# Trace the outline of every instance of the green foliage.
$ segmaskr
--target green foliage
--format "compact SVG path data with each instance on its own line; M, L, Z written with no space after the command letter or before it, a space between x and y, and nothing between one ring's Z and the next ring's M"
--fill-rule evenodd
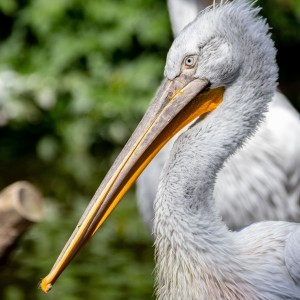
M21 241L20 245L10 258L10 262L5 266L1 267L0 277L1 279L0 298L9 300L24 299L68 299L72 300L91 299L151 299L152 295L153 283L152 271L154 266L153 261L153 256L150 239L144 228L141 220L135 217L136 213L135 200L132 195L121 204L121 208L117 210L108 223L101 230L101 234L96 235L62 276L49 294L45 296L38 288L38 282L41 277L46 275L56 258L71 232L79 217L78 213L84 209L88 199L74 199L77 206L76 209L65 211L62 205L56 206L48 200L45 221L34 226Z
M299 27L300 23L300 0L258 0L257 4L263 7L262 14L266 16L273 29L273 36L278 43L288 43L286 44L295 43L299 43L300 41Z
M162 76L165 55L171 41L171 35L165 3L146 0L108 1L43 0L21 1L2 1L0 3L0 22L5 25L0 30L0 110L0 162L2 173L0 180L1 187L19 179L27 179L39 186L46 198L45 220L36 226L20 241L18 249L0 272L0 299L45 299L37 287L38 279L47 274L87 203L117 154L142 116ZM137 213L134 200L131 195L116 212L102 231L88 246L51 292L47 297L53 299L150 299L153 292L153 265L152 242Z
M68 183L63 190L68 190L69 181L74 183L79 191L92 191L109 166L112 158L128 138L140 118L157 86L162 75L165 55L171 40L171 36L165 4L160 2L146 1L87 1L51 1L36 0L28 2L16 1L11 4L1 1L2 19L8 24L2 35L3 39L0 49L0 68L15 70L10 72L2 72L0 79L5 87L4 97L0 101L3 116L1 133L4 140L11 140L0 151L3 164L21 154L24 161L24 154L36 155L36 171L40 173L39 166L47 166L49 175L42 176L37 180L47 194L49 193L59 199L67 196L59 193L60 188L54 187L58 182L52 183L54 174L63 178L68 177ZM30 145L10 139L11 135L31 137ZM17 170L12 170L9 178L4 178L4 183L11 180Z

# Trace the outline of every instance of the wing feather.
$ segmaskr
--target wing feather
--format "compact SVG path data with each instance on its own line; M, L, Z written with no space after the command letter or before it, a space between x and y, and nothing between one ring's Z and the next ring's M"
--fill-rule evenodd
M300 227L298 227L295 231L291 233L289 238L288 239L286 244L285 255L286 266L290 275L294 281L297 285L300 285Z

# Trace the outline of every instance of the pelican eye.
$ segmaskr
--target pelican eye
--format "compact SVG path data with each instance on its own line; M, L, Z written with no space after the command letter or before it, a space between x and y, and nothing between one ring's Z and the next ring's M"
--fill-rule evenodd
M185 57L184 61L184 65L189 68L194 67L196 63L196 57L194 56L188 56L186 57Z

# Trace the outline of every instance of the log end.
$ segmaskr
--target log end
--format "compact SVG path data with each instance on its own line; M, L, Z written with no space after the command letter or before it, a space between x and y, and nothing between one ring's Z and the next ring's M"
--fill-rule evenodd
M15 211L23 218L31 222L37 222L41 220L43 216L43 204L41 195L37 188L28 182L24 181L19 181L10 185L3 190L0 195L0 211L5 211L9 206L13 206Z

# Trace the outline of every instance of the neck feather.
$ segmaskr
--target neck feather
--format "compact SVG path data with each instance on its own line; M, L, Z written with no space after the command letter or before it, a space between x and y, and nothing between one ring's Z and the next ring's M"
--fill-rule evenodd
M242 274L237 251L234 247L233 237L218 215L214 207L213 194L215 180L218 172L228 157L233 154L246 138L252 134L261 120L275 89L275 80L264 89L257 80L252 82L245 74L231 86L227 87L222 104L202 121L195 124L178 138L171 152L170 157L163 171L154 207L155 211L154 230L157 261L157 274L158 296L164 300L164 295L176 293L178 300L178 290L182 287L184 295L188 298L186 293L197 293L193 295L189 294L191 299L202 294L205 299L209 299L210 295L209 287L226 283L226 287L222 287L222 291L232 290L233 294L227 299L241 299L235 286L243 287L242 276L238 278L224 278L229 274ZM224 295L220 295L220 299L224 299Z

